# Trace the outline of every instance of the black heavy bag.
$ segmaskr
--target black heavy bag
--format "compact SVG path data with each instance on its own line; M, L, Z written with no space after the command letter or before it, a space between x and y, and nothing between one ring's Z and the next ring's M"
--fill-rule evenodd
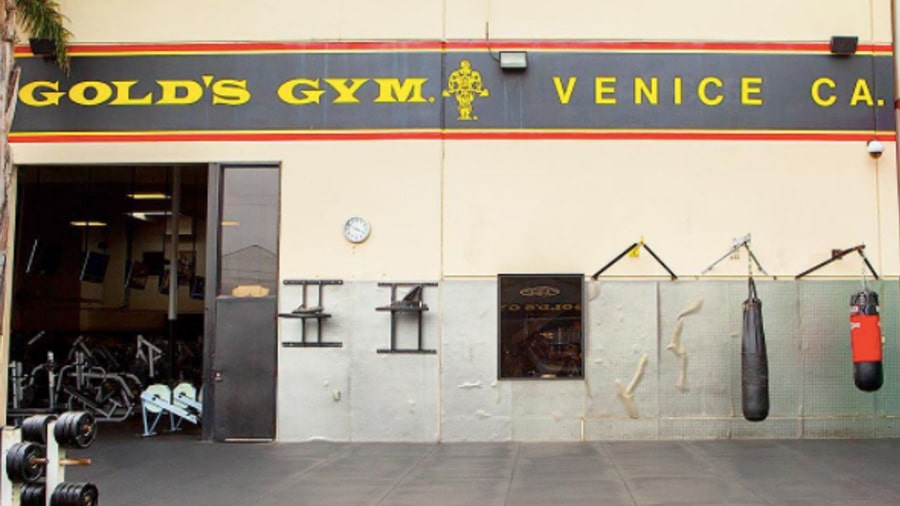
M767 417L769 410L768 381L768 365L761 307L761 302L757 297L755 282L750 277L748 298L743 304L742 360L742 407L744 417L750 421L762 421Z
M883 383L882 348L880 320L878 308L878 293L865 288L851 296L850 302L851 310L850 318L851 326L851 339L854 375L854 381L857 388L863 391L869 392L878 390Z

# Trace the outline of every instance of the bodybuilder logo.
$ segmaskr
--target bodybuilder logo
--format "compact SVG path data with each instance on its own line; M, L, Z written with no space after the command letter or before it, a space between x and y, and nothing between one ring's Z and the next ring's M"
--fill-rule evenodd
M537 286L523 289L519 292L521 296L530 297L550 297L555 296L560 294L560 290L556 288L548 286Z

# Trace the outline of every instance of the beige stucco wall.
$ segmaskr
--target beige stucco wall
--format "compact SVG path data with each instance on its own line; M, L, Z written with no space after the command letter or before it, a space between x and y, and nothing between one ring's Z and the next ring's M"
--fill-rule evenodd
M868 255L881 274L899 275L897 182L892 143L878 163L869 158L862 142L554 141L523 142L473 141L384 141L370 142L82 144L14 146L18 163L64 163L280 161L282 165L281 277L334 277L351 280L436 279L442 276L492 276L500 272L593 272L641 236L679 275L694 276L727 251L733 238L751 232L755 253L770 273L789 277L828 257L831 250L866 243ZM361 245L352 245L342 237L342 223L354 214L368 218L372 226L371 238ZM646 254L618 264L609 275L647 276L665 274ZM829 276L856 276L862 267L855 255L818 273ZM711 275L740 275L746 272L746 261L725 261Z
M877 163L867 155L864 143L721 142L695 141L689 142L542 142L510 144L475 142L448 142L446 161L444 263L446 275L490 275L500 272L593 272L641 237L679 274L696 275L730 249L732 238L751 232L754 250L765 269L780 276L796 274L829 257L831 249L867 243L867 253L880 270L897 274L897 189L892 146L888 146L885 156ZM627 259L608 272L612 275L666 274L647 254L637 260ZM861 266L856 256L819 273L857 275ZM716 268L710 275L740 275L747 272L746 261L729 261Z
M314 277L365 280L436 280L440 277L441 241L441 143L434 141L399 141L391 142L209 143L62 144L48 145L15 145L16 163L114 163L128 161L133 163L206 162L280 162L282 166L282 204L280 250L280 273L283 278ZM367 218L372 226L371 237L362 245L353 245L343 238L342 232L345 219L358 215Z
M61 0L61 5L79 42L263 40L456 38L483 39L489 23L491 38L541 38L822 41L836 34L858 35L862 40L891 41L890 0L858 0L850 2L837 0L735 0L725 3L713 0L684 0L677 2L665 0L561 0L549 3L538 0L381 0L292 1L262 0L252 2L217 0L136 2L128 0Z

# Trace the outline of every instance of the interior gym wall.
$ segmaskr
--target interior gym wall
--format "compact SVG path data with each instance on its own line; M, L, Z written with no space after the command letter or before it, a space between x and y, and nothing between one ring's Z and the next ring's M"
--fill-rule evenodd
M763 424L744 424L735 408L736 339L744 282L697 279L701 270L727 250L735 236L750 232L762 265L783 279L827 257L831 249L865 242L876 269L891 281L881 285L888 363L896 357L896 296L900 262L896 166L891 142L877 163L856 142L598 141L397 141L378 142L25 144L13 146L17 163L203 163L213 161L282 162L281 278L342 278L346 285L325 289L325 308L335 316L325 326L324 339L344 342L344 348L313 350L279 348L278 432L280 440L556 440L703 437L830 437L895 434L897 374L889 365L883 394L855 392L849 373L847 303L855 281L765 282L762 295L771 348L774 414ZM532 0L337 2L160 2L144 5L109 0L61 2L79 42L483 38L488 20L492 38L550 38L796 41L823 41L835 34L859 35L862 41L890 42L890 2L777 1L679 2L561 1L552 8ZM592 272L642 235L684 280L674 283L650 280L590 282L585 381L496 381L496 274L503 272ZM426 345L438 348L438 355L401 357L374 353L388 341L388 316L373 309L389 300L376 281L441 281L441 288L426 290ZM673 358L665 350L676 313L701 295L705 303L684 334L692 344L688 392L675 391ZM636 394L639 419L629 419L615 393L616 378L627 384L644 352L651 358ZM344 219L364 215L372 225L372 237L356 247L340 237ZM617 265L612 274L640 278L660 275L660 269L644 255ZM851 257L822 271L819 276L857 277L860 263ZM723 263L713 274L735 277L746 273L746 260ZM279 308L288 311L300 303L298 289L281 287ZM280 340L297 339L296 323L280 323Z

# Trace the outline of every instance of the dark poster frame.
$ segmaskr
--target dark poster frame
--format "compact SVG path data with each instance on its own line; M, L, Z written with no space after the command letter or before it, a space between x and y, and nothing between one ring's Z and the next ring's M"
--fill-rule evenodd
M502 380L584 380L585 347L584 274L499 274L497 278L497 379ZM535 367L529 371L519 366L526 360L530 360ZM513 332L520 335L519 344L513 344ZM536 321L540 327L530 330L528 325Z

